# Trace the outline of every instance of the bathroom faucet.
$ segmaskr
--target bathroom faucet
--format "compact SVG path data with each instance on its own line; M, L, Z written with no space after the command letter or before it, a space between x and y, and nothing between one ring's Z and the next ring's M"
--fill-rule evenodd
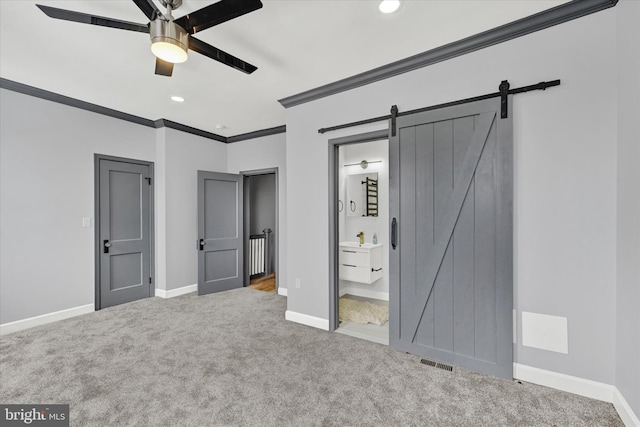
M364 232L362 231L360 232L355 236L358 237L359 237L359 244L364 244Z

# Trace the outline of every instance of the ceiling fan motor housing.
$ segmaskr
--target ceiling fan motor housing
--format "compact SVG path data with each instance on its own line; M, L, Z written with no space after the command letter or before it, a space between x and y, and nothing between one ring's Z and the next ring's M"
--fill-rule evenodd
M182 0L160 0L160 2L166 9L169 5L174 10L178 8L182 4Z
M171 21L166 21L162 19L156 19L150 23L150 34L152 45L156 43L168 43L179 47L186 53L188 49L188 43L189 35L183 28Z

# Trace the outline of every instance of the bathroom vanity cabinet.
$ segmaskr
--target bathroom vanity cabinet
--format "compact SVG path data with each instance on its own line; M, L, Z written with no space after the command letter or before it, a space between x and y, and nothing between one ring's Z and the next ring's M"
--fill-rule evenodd
M339 245L339 278L343 280L369 284L379 280L382 276L382 245L369 243L361 244L354 242L341 242Z

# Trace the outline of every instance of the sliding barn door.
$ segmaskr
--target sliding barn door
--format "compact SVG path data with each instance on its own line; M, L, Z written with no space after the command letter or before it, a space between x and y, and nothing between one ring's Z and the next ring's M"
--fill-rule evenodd
M512 378L512 313L513 297L512 250L512 140L511 119L500 118L500 99L496 98L447 108L398 117L396 136L390 139L391 211L395 248L391 248L390 343L394 348L440 362L506 378Z
M244 282L243 263L243 190L242 176L232 174L198 171L198 244L199 248L198 265L198 295L228 290L243 287Z

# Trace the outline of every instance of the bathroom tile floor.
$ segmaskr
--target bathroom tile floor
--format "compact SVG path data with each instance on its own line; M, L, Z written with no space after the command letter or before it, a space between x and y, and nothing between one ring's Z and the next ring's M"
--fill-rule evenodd
M339 326L336 332L355 337L386 345L389 345L389 326L388 322L381 326L369 323L370 324L360 324L348 321L342 321ZM388 301L360 297L349 295L345 295L345 297L354 299L360 301L370 302L376 304L388 306Z

